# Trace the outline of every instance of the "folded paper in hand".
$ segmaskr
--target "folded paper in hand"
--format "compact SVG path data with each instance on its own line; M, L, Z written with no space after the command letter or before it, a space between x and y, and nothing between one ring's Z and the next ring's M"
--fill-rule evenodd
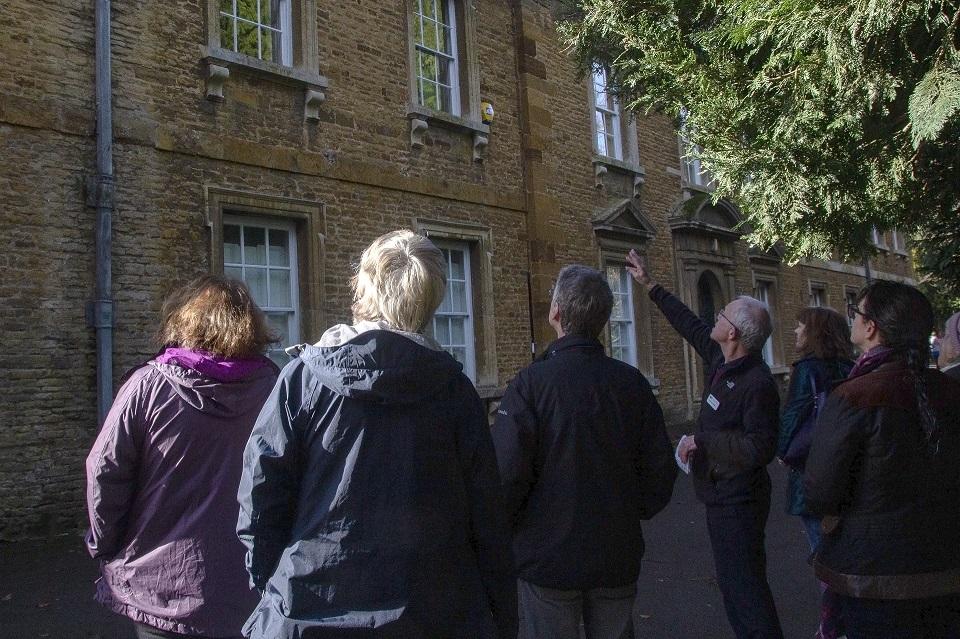
M687 462L682 462L680 455L680 449L683 445L685 440L692 436L689 435L683 435L680 440L675 451L675 459L678 466L685 474L690 474L690 470L689 455Z

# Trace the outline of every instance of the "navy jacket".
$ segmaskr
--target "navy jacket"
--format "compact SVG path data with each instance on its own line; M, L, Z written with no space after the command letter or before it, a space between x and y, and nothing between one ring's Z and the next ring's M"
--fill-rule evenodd
M514 551L520 578L541 586L569 590L623 586L634 582L639 574L644 547L640 524L664 508L671 496L677 471L660 409L644 376L636 368L606 356L598 340L568 335L552 343L539 360L520 372L510 385L502 401L493 430L494 442L514 527Z
M410 637L516 637L516 585L495 456L482 403L457 362L447 352L432 350L392 331L368 331L337 347L305 347L300 357L287 365L258 419L246 449L239 498L242 507L237 532L248 549L247 564L253 585L265 594L243 630L248 637L297 638L308 628L376 628L397 621Z
M815 515L824 516L827 530L814 563L816 575L836 592L849 596L876 599L916 599L960 593L960 448L960 383L935 370L925 371L926 395L942 433L937 454L929 452L918 412L913 381L904 361L893 359L868 372L841 383L833 391L818 418L804 476L807 508Z
M846 378L853 366L853 362L845 359L821 359L811 355L794 362L788 394L781 416L781 422L776 455L781 458L787 454L791 441L802 423L807 420L811 413L815 399L811 377L815 378L818 391L829 391L838 383ZM798 515L808 514L805 507L801 472L790 468L788 477L786 509L789 514Z
M691 344L708 365L707 380L703 393L695 434L697 449L692 458L692 472L696 494L701 501L708 505L734 504L761 499L769 500L770 480L765 467L774 457L779 425L779 395L770 371L759 354L752 354L726 364L720 346L709 337L712 328L687 308L680 300L658 285L650 291L650 296L676 331Z

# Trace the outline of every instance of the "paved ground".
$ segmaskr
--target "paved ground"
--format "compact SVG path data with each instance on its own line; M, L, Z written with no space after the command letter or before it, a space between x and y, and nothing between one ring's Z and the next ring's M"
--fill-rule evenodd
M695 500L689 478L680 477L672 504L644 529L647 550L636 609L637 639L732 639L716 584L702 506ZM97 568L83 550L79 534L46 541L0 544L0 639L27 639L47 637L55 639L132 639L133 635L125 621L100 609L92 600L92 585ZM787 639L803 639L813 636L817 611L815 582L805 560L805 542L798 520L783 514L783 489L785 473L775 465L770 468L774 481L774 501L767 530L770 580Z

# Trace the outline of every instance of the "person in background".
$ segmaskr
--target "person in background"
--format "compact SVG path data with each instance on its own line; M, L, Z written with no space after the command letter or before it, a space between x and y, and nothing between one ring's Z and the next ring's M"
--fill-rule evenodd
M91 555L102 563L95 598L110 610L133 619L139 638L240 637L242 624L257 601L243 570L244 550L232 528L239 511L236 501L244 448L256 418L277 377L277 367L263 354L274 337L244 283L210 274L194 280L169 297L163 307L159 341L165 347L157 356L130 373L120 389L86 461L87 503L90 527L86 544Z
M925 296L910 285L878 280L861 290L856 305L849 305L852 341L863 352L847 380L834 388L817 420L803 478L807 511L823 518L823 539L813 560L817 577L840 596L845 631L849 639L955 639L960 636L960 506L960 383L928 367L928 339L934 325L933 310Z
M807 307L797 314L796 349L801 356L793 365L789 388L781 418L777 455L781 460L787 455L799 428L813 428L808 421L816 419L816 395L825 392L847 377L853 366L849 327L844 317L832 309L819 307ZM821 539L820 518L807 513L804 501L802 475L805 460L805 456L796 459L791 458L788 480L786 505L788 513L800 517L812 552L818 547ZM825 591L821 604L821 616L817 639L835 639L841 635L839 613L833 596Z
M581 622L587 639L620 639L629 629L644 548L641 522L651 518L669 503L677 472L662 413L646 378L636 368L607 356L599 339L613 307L613 295L603 273L583 265L564 266L557 277L548 318L558 337L537 361L519 373L507 389L497 412L493 437L513 525L520 608L520 639L579 639Z
M771 373L761 356L762 349L773 328L766 305L748 296L737 297L718 312L712 327L651 278L642 257L633 249L627 256L627 269L674 328L709 365L695 433L680 440L677 453L683 463L690 462L697 499L705 504L707 524L719 586L729 622L738 639L782 639L783 635L766 574L765 526L769 515L771 483L766 467L774 458L779 422L779 394Z
M960 311L949 317L945 324L944 333L940 340L940 350L937 363L941 371L952 378L960 381Z
M316 346L303 345L298 358L285 368L261 414L246 447L239 496L241 508L237 531L246 548L251 583L264 595L243 630L254 639L301 639L323 637L430 639L516 638L517 596L509 533L486 411L471 381L462 372L460 364L425 333L445 294L447 268L443 254L425 237L404 230L380 236L363 252L354 282L353 324L329 328Z

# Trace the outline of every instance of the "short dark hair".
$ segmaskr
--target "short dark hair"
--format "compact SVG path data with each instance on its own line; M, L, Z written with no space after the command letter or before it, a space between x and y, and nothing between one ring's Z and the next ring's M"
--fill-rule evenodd
M160 346L172 346L205 351L224 357L235 358L247 358L263 354L269 345L278 341L279 337L271 329L264 314L254 301L248 287L241 281L218 275L204 275L193 280L176 290L165 300L161 313L161 324L157 340Z
M853 355L852 345L850 341L850 329L845 318L839 313L831 308L819 307L808 307L801 310L797 315L796 320L803 325L805 333L803 351L803 355L811 355L823 359L852 359Z
M613 307L613 295L607 280L600 271L581 265L569 265L560 270L555 283L552 302L560 309L560 324L565 334L598 338L609 318Z

